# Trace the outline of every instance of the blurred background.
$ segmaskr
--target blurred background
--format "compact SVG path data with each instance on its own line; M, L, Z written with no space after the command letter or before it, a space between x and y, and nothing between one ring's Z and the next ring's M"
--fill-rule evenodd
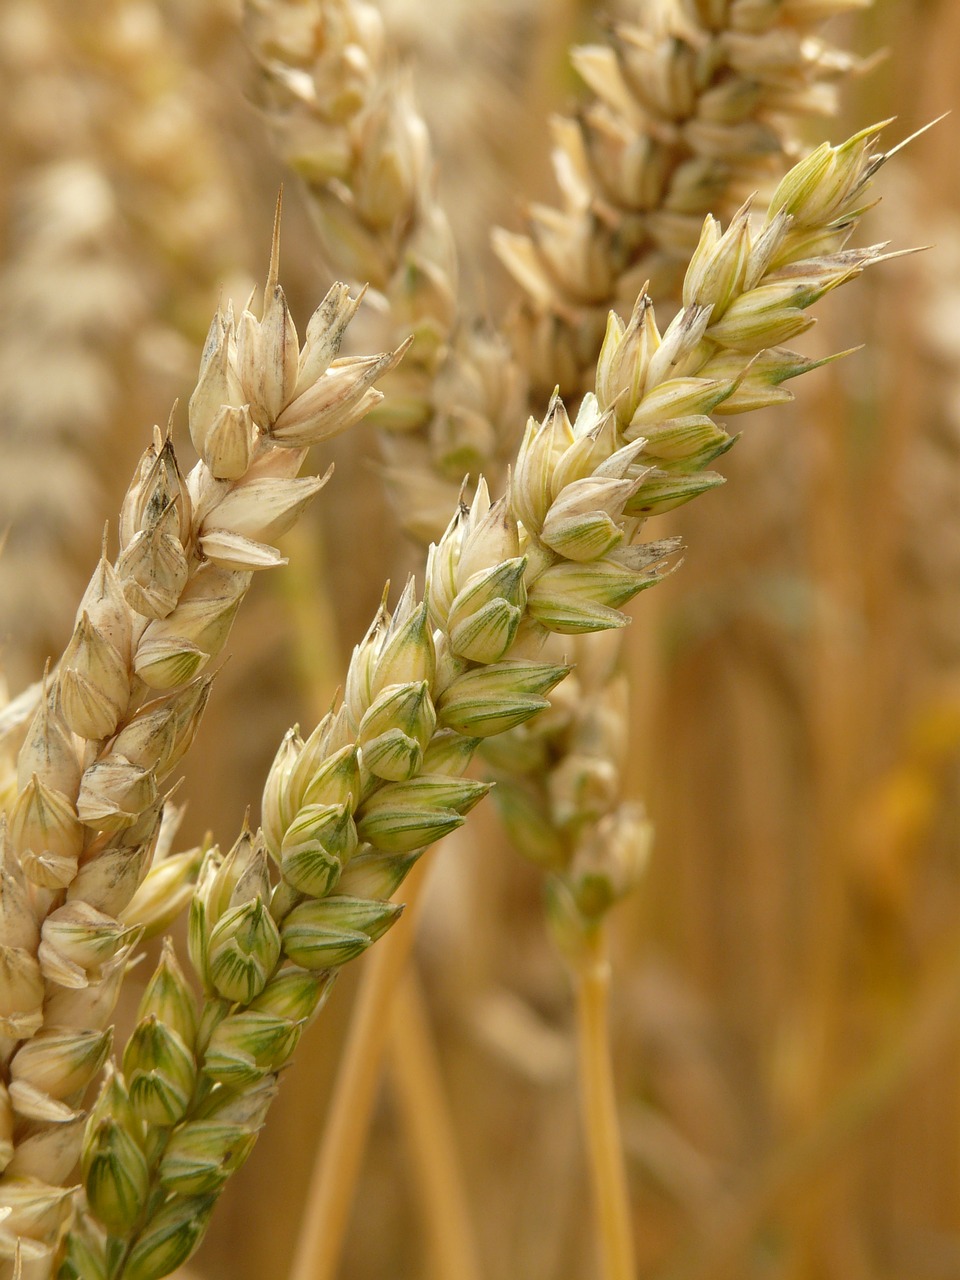
M646 801L657 835L645 887L616 914L613 1037L643 1280L956 1280L960 1275L960 171L960 124L950 116L883 171L865 238L931 251L884 265L831 299L804 351L864 350L798 383L796 404L747 420L742 441L722 462L728 485L656 523L686 542L684 567L636 603L627 649L632 691L630 793ZM0 252L0 662L14 694L68 641L78 596L153 422L164 423L177 396L180 440L200 345L219 296L243 299L265 272L274 202L284 175L254 106L254 73L231 0L0 0ZM541 876L511 851L486 805L436 858L416 956L487 1280L588 1280L596 1274L576 1101L570 993L541 923ZM390 576L397 582L417 556L402 543L383 495L372 436L361 427L323 452L338 468L275 581L258 583L240 618L188 771L185 842L211 831L229 846L289 723L311 727L330 700ZM569 44L599 36L602 15L578 0L384 0L382 7L434 136L441 194L458 235L464 294L500 319L513 289L488 248L491 225L518 226L523 199L551 199L547 115L574 107L581 90L566 61ZM358 975L348 972L302 1045L253 1158L230 1185L190 1276L261 1280L285 1273ZM832 139L894 114L896 140L956 105L960 7L948 0L882 0L829 31L836 44L876 57L847 87ZM387 1070L341 1273L343 1280L437 1280L411 1143L410 1097ZM295 182L286 180L281 277L301 325L330 282Z

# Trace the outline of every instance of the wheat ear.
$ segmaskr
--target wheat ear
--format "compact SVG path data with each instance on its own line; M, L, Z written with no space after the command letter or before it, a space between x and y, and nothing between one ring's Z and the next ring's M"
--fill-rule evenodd
M596 391L586 402L615 419L619 439L636 444L636 466L646 466L641 486L630 507L641 521L721 484L723 478L706 467L736 441L715 419L791 400L783 383L820 365L775 344L805 331L814 321L806 312L811 304L882 256L882 245L853 250L845 246L862 212L865 186L884 157L869 158L878 131L867 128L837 148L824 144L787 174L775 192L765 216L756 223L744 206L724 233L709 215L683 284L683 307L661 337L648 294L642 294L627 325L611 312L597 370ZM591 777L589 761L565 781L555 780L551 796L526 791L514 810L509 798L503 808L517 840L539 864L559 872L585 920L602 914L625 890L613 863L605 880L598 868L599 851L577 853L545 832L568 831L574 843L604 787L601 777ZM593 617L576 595L582 585L576 569L556 575L557 592L537 605L541 622L571 633L595 628L604 618L611 629L624 625L622 615L604 613L607 600L615 601L616 551L597 562L611 578L609 592L599 595ZM543 747L536 746L537 725L496 743L497 756L513 776L542 777ZM522 490L529 463L530 432L515 475L515 488ZM575 439L566 423L558 429L558 443ZM586 726L584 736L596 742L601 736L597 726ZM526 525L539 513L521 511ZM576 803L578 793L588 798L586 809Z
M210 330L190 408L190 433L203 459L183 478L170 439L159 433L144 455L120 516L120 554L114 565L104 555L82 601L73 638L41 695L18 758L19 790L0 826L0 955L5 971L0 1050L9 1083L2 1088L2 1109L11 1138L0 1183L0 1204L16 1209L0 1235L0 1256L8 1255L20 1230L32 1240L29 1262L41 1274L50 1263L72 1199L62 1183L75 1163L82 1137L84 1092L109 1055L111 1013L130 952L146 923L157 925L180 898L194 854L163 858L170 838L163 826L163 783L190 747L212 682L203 670L220 652L254 571L283 562L270 541L292 525L327 477L296 477L309 446L355 423L380 397L373 383L401 354L335 360L342 334L359 304L342 284L333 287L310 321L302 350L278 278L277 232L262 317L218 311Z
M0 305L3 357L0 361L0 393L4 406L4 463L0 476L0 522L7 532L0 564L0 591L8 649L4 662L13 681L22 681L54 643L62 643L62 630L68 623L63 601L73 601L83 581L74 549L81 543L96 548L103 481L94 453L108 438L121 388L115 356L124 324L139 325L144 298L116 245L120 222L114 197L98 166L86 156L58 156L20 176L14 187L15 226L11 237L10 258L0 275Z
M384 430L382 443L389 486L401 523L424 543L442 533L464 474L484 474L497 485L516 444L516 429L524 401L523 379L504 342L488 327L461 318L457 296L457 254L447 217L436 197L429 137L406 76L391 60L381 14L362 0L313 0L295 5L282 0L246 0L247 35L262 71L267 115L279 154L303 179L321 244L338 275L368 283L385 299L390 343L412 332L415 340L402 366L383 384L387 398L371 419Z
M656 296L673 295L708 212L727 219L751 192L777 181L786 158L796 157L796 117L835 112L834 81L850 73L856 60L824 42L818 32L826 18L868 5L870 0L748 0L682 0L678 3L644 0L635 21L613 24L607 44L575 49L573 63L595 97L574 117L559 117L554 124L554 165L563 200L560 208L532 205L525 235L498 229L494 241L496 252L528 298L519 338L533 386L543 393L556 386L588 390L608 308L628 309L644 281L652 281Z

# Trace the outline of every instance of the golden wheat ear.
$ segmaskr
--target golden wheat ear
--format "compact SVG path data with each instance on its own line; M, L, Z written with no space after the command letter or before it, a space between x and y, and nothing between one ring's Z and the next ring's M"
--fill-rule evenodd
M212 684L208 668L225 647L235 614L256 572L284 562L272 542L293 524L330 475L297 477L309 447L356 423L380 398L374 382L401 358L403 348L377 356L338 358L339 343L358 303L343 285L334 285L313 316L302 345L277 277L277 232L262 314L218 310L210 329L189 407L190 433L202 459L184 477L168 432L156 428L124 499L118 525L119 553L113 562L105 551L80 603L73 638L21 718L17 782L0 834L0 962L4 970L0 1055L5 1074L0 1100L5 1168L0 1173L0 1205L12 1211L0 1234L2 1250L33 1220L29 1263L41 1269L53 1260L74 1199L69 1180L82 1146L90 1202L102 1205L107 1229L130 1228L145 1206L137 1199L146 1133L125 1134L101 1114L126 1088L113 1071L90 1123L85 1125L84 1096L111 1052L110 1019L131 954L146 929L161 928L193 894L198 867L214 857L209 849L170 854L177 814L168 780L193 742ZM142 1038L185 1076L186 1032L162 1001ZM230 968L237 997L251 992L239 985L240 956L225 943L218 973ZM83 1259L93 1246L79 1229L69 1245ZM76 1262L77 1275L100 1275L89 1260ZM147 1274L134 1257L124 1274ZM262 911L248 926L267 928Z

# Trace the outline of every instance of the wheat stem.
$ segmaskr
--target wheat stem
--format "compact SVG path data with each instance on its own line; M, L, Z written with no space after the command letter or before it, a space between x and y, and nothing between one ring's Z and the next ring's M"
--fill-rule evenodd
M436 1280L454 1277L458 1280L481 1280L481 1271L451 1118L446 1105L445 1091L431 1031L424 992L411 963L394 996L389 1065L401 1110L427 1227L431 1276Z
M342 1054L322 1143L318 1150L309 1183L289 1280L333 1280L340 1258L352 1200L366 1142L397 989L415 940L417 917L430 864L422 857L404 881L402 894L406 907L404 920L384 938L368 960L355 1003L348 1040Z
M576 998L579 1088L595 1209L599 1226L603 1280L634 1280L636 1269L631 1212L617 1110L608 1031L608 1012L611 966L608 958L605 924L600 923L570 963Z

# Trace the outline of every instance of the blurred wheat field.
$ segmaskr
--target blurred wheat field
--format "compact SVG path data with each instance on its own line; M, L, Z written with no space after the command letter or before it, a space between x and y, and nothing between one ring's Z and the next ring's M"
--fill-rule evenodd
M759 415L721 465L727 486L661 520L685 542L683 567L631 606L629 792L646 803L656 835L644 886L614 914L613 1043L639 1269L645 1280L946 1280L960 1276L960 186L958 120L949 116L885 170L868 239L931 250L874 269L801 340L808 354L865 348L803 380L795 404ZM76 600L149 427L190 394L197 349L220 291L242 303L257 278L279 184L284 183L284 269L294 315L306 318L330 281L300 191L275 158L256 100L255 73L230 0L0 0L0 55L6 87L0 136L0 477L2 665L13 694L68 642ZM485 1280L594 1280L596 1264L577 1108L573 1015L567 980L544 931L541 876L512 853L489 803L439 849L427 888L415 955ZM331 700L388 577L423 568L383 495L373 435L361 426L332 443L336 474L288 548L291 564L251 593L186 776L188 838L239 827L288 723L312 724ZM459 245L462 292L498 318L512 307L512 285L489 249L492 224L517 227L521 202L552 198L546 118L584 94L566 59L570 44L598 38L604 15L575 0L447 0L435 7L388 0L380 4L434 138L440 189ZM184 1280L254 1280L286 1274L359 976L349 971L301 1046L252 1159L234 1179ZM960 9L946 0L878 0L830 28L831 40L864 56L864 71L844 88L842 118L808 124L807 145L894 115L897 139L955 106ZM396 1052L389 1054L339 1274L343 1280L441 1279L417 1139L416 1091ZM131 1020L135 989L117 1016Z

